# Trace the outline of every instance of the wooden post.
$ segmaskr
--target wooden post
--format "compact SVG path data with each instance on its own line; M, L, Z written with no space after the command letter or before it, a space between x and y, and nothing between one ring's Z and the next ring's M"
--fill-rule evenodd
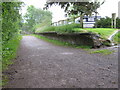
M84 15L82 14L80 17L80 27L83 28L83 19Z

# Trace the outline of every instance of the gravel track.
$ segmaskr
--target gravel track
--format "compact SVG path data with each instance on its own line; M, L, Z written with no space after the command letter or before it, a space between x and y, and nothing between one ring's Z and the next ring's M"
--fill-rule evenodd
M118 56L117 49L114 49L117 51L110 55L93 54L89 54L88 52L81 49L71 48L72 47L57 46L50 43L44 41L33 36L23 36L20 47L18 51L18 55L16 59L14 64L10 66L10 69L4 73L8 75L10 79L8 83L5 87L8 88L117 88L118 86Z

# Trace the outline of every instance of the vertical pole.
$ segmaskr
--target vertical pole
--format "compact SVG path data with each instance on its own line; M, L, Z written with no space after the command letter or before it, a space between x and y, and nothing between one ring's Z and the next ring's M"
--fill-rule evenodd
M111 26L112 28L116 28L116 13L112 13L112 22Z

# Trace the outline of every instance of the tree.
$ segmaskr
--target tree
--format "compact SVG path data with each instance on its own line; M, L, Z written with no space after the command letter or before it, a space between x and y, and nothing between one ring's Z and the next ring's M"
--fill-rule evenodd
M116 27L120 29L120 18L117 17L116 23Z
M28 7L27 12L24 17L26 21L28 29L27 27L27 29L32 32L35 32L35 26L38 24L42 23L47 20L49 20L47 21L51 23L52 15L52 13L48 11L43 11L45 10L35 8L32 4L31 6Z
M61 6L61 8L63 8L65 12L67 12L68 15L72 14L73 16L73 14L76 15L80 15L80 24L83 29L83 19L84 15L85 15L89 16L87 15L91 16L93 12L94 13L97 13L97 10L100 6L101 5L105 2L104 1L101 3L96 0L94 2L90 2L90 0L86 0L86 2L47 2L45 5L44 9L47 9L54 4L57 4ZM68 8L71 7L72 4L73 8L71 9Z
M111 28L111 18L109 17L104 17L106 18L101 18L99 21L98 19L94 26L97 24L97 27L100 28ZM120 19L118 18L116 18L116 27L119 28L120 28Z

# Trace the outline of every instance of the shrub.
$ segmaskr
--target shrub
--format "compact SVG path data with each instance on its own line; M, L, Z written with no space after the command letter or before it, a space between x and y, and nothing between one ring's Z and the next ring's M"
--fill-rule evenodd
M104 17L106 18L102 18L95 23L95 26L96 24L98 28L111 28L111 18L109 17ZM119 28L120 28L120 19L118 17L116 20L116 27Z

